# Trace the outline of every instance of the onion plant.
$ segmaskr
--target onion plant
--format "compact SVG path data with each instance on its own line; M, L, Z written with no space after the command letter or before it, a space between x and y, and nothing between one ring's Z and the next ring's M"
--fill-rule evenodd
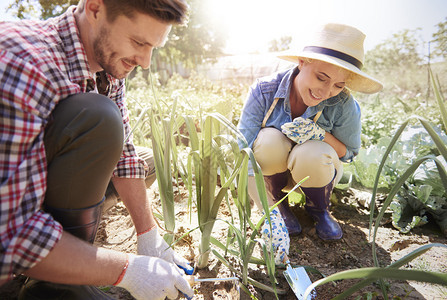
M150 137L154 160L157 182L159 189L160 198L162 205L162 214L154 212L156 216L164 221L164 228L166 232L164 238L168 244L172 244L174 240L175 222L174 192L173 189L173 178L179 174L183 177L185 172L179 172L178 167L183 165L178 164L178 150L176 144L175 138L178 134L179 122L179 118L175 117L178 98L174 96L170 105L160 100L156 95L152 81L152 74L149 73L151 84L153 97L151 102L142 104L133 96L131 100L138 104L140 112L138 117L132 128L140 131L138 135L144 141ZM147 93L143 96L147 97ZM131 132L126 139L130 136Z
M447 285L447 273L443 273L414 270L398 269L434 247L442 247L447 248L447 246L442 244L430 244L420 247L409 254L386 267L381 267L377 258L376 245L376 235L386 210L389 206L394 197L405 182L415 171L422 163L428 160L434 160L445 189L447 192L447 173L441 161L436 157L432 155L428 155L417 159L409 166L397 181L388 194L377 216L374 221L375 201L380 175L387 159L393 147L410 121L415 120L419 121L429 134L445 161L447 161L447 149L440 137L435 131L428 121L421 117L417 116L412 116L399 127L386 150L377 171L371 198L370 209L370 235L373 230L372 247L372 254L374 263L374 267L370 268L362 268L354 270L350 270L337 273L315 282L306 290L305 299L313 289L319 285L329 282L342 279L362 278L364 279L333 299L344 299L355 292L379 279L382 292L384 298L388 299L387 291L383 279L412 280L436 284ZM439 84L435 79L431 71L430 72L436 99L440 109L442 121L444 125L444 129L447 130L447 112L444 104L444 100L439 89Z
M198 268L203 268L207 266L210 252L210 238L220 205L233 183L234 178L239 170L240 162L237 162L234 168L230 170L229 165L225 164L225 147L221 147L216 141L216 136L220 135L220 122L211 115L207 115L202 122L200 128L200 132L196 129L194 119L189 116L185 116L185 122L190 138L190 152L188 156L187 171L188 169L188 184L190 191L193 186L195 187L195 203L197 207L198 221L201 234L201 239L199 249L200 256L198 263ZM220 173L221 187L218 187L218 176ZM189 196L192 197L192 191ZM227 174L230 177L226 178Z
M240 264L241 271L236 270L223 255L216 250L212 251L220 261L234 272L239 274L242 278L243 289L249 283L258 288L277 294L286 294L286 290L276 288L277 281L276 278L276 268L274 256L274 252L268 250L273 248L267 245L264 240L258 238L259 231L266 218L270 218L270 212L289 196L292 192L302 184L308 178L305 178L292 189L279 201L269 208L267 200L265 186L261 170L257 167L253 154L250 148L244 148L241 153L244 158L241 171L239 175L238 188L238 197L234 199L239 213L239 226L228 222L232 233L234 234L238 250L231 249L229 245L225 245L214 239L212 241L217 247L233 255ZM247 191L248 175L248 159L253 163L256 182L263 207L264 215L255 223L248 217L250 213L250 202ZM268 286L248 277L249 263L266 265L271 286ZM258 258L253 256L254 247L259 244L262 250L263 258ZM245 290L249 295L250 293L246 287Z
M172 115L170 119L164 118L164 114L158 114L161 112L161 108L158 104L158 110L151 108L150 113L151 137L155 168L157 181L159 188L160 199L162 204L163 217L165 228L167 232L164 237L167 243L171 243L173 242L175 226L175 218L174 197L172 179L172 150L173 124L172 120L175 120ZM175 111L175 100L173 112Z
M231 221L225 221L229 226L228 237L226 245L211 237L211 243L219 249L224 250L224 256L216 249L211 250L217 258L233 272L239 274L242 279L242 287L249 295L248 284L277 294L283 294L287 292L276 287L277 282L275 267L274 252L267 250L273 248L267 245L264 240L258 238L259 231L266 218L270 218L270 212L283 201L308 178L305 178L291 189L287 195L273 206L269 208L268 204L264 180L262 173L254 157L252 150L248 145L244 137L233 124L218 114L212 115L221 122L228 129L234 134L230 138L227 134L225 140L231 143L231 147L233 150L233 156L236 163L235 168L238 168L236 184L236 190L233 190L233 200L237 208L238 218L237 224L231 218ZM251 220L251 205L248 193L248 165L250 161L254 172L257 187L264 214L256 223ZM250 263L258 264L266 266L271 286L263 284L253 279L248 276L249 266ZM263 257L259 258L253 256L254 249L256 245L261 246ZM238 263L239 270L224 257L229 254L232 255ZM239 151L239 146L234 138L236 137L243 149ZM231 176L226 182L227 183L234 178ZM237 250L231 245L236 245Z
M209 256L211 252L230 269L241 276L244 290L249 293L248 284L276 293L276 286L274 255L263 242L260 242L264 257L260 259L252 256L257 240L259 228L264 221L265 216L255 224L250 220L251 214L250 202L247 191L247 170L248 160L251 159L256 171L256 180L266 217L270 216L262 173L257 169L253 154L248 147L241 151L237 141L244 138L232 123L220 114L213 113L202 116L202 110L198 110L200 123L197 127L197 117L185 115L176 116L177 98L174 97L172 104L168 104L158 99L153 90L154 100L150 105L142 105L135 100L141 109L137 120L132 127L140 131L139 136L150 137L153 151L156 173L163 213L156 216L163 219L167 233L164 238L170 245L174 246L175 214L173 184L174 177L180 174L189 191L189 205L191 210L192 198L197 208L198 228L201 232L198 267L202 268L208 265ZM231 215L230 220L221 220L228 224L228 238L226 246L212 236L213 227L220 207L224 198ZM248 263L266 265L272 286L267 286L248 277ZM180 136L180 129L183 125L187 130L189 141L187 167L178 158L178 150L175 138ZM242 262L237 266L230 265L225 257L227 254L235 255L237 261ZM235 203L239 220L235 222L229 202L232 198ZM230 240L237 240L238 252L231 248ZM211 245L224 250L226 255L221 255L217 250L211 249ZM247 232L251 228L251 233Z
M241 175L242 166L247 164L247 160L240 152L235 136L238 132L231 123L218 113L204 115L200 128L200 132L196 127L193 118L189 116L184 116L186 126L190 139L190 149L187 166L188 174L188 187L192 189L195 188L195 203L197 207L199 228L202 233L200 248L199 268L207 266L210 249L210 245L212 229L216 220L219 208L224 198L227 198L229 192L233 195L237 195L236 188L240 185L240 181L236 182L236 178L244 177L247 178L247 174ZM242 205L238 202L238 197L234 199L238 210L238 215L241 220L250 217L250 209L249 202ZM191 190L190 197L194 194ZM220 187L218 184L218 178L220 182ZM238 188L238 191L243 189Z
M184 117L190 140L190 152L188 156L187 180L191 198L195 187L195 202L198 212L198 221L201 234L198 267L202 268L208 265L209 254L211 253L234 273L239 274L242 279L242 287L249 295L248 284L275 293L285 293L285 290L278 290L276 286L274 254L264 242L258 239L259 230L266 217L270 218L270 212L274 207L269 209L262 172L258 167L251 150L246 143L241 152L238 144L238 140L244 143L245 139L233 124L220 114L214 113L205 115L198 131L193 118L189 116ZM248 178L248 163L250 159L254 168L256 181L265 214L258 222L251 222L251 206L247 188ZM252 279L248 275L250 263L266 265L271 285L269 286ZM216 218L223 199L229 199L230 194L237 208L237 218L234 218L229 203L228 208L231 216L230 220L220 220ZM228 237L225 245L212 236L212 230L216 221L221 221L228 224ZM258 258L253 256L254 247L258 244L262 247L263 258ZM232 264L225 258L229 255L235 257L236 265ZM223 250L224 254L219 253L218 249ZM237 245L237 251L232 245ZM219 177L220 187L217 183ZM217 249L212 249L213 244Z

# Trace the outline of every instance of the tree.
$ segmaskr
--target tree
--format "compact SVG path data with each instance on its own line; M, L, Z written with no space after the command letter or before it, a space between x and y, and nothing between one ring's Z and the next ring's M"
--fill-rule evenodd
M432 35L435 42L435 46L433 52L434 56L441 57L445 60L447 59L447 17L446 20L437 24L438 30L437 32Z
M416 36L417 32L421 29L411 30L406 29L395 34L390 38L379 44L366 54L366 65L369 71L378 74L385 71L396 68L396 66L409 67L414 65L418 65L424 61L419 53L419 48L421 47L421 43Z
M217 57L221 56L223 52L223 48L225 44L225 35L219 31L217 24L213 23L210 19L206 17L206 13L202 5L203 1L199 0L189 0L190 10L189 20L187 26L177 26L173 27L168 40L165 46L157 50L157 54L154 55L156 62L153 68L157 71L164 62L169 64L172 70L181 63L182 66L191 69L207 61L215 61Z
M79 0L14 0L14 2L9 6L8 10L10 9L14 10L14 14L21 19L35 18L46 19L59 15L66 10L69 6L78 4ZM40 16L38 13L38 9L40 9Z
M269 52L273 52L284 51L290 49L290 45L292 41L292 37L290 36L284 36L278 39L275 39L269 42Z
M374 48L366 53L365 66L366 71L383 82L386 89L387 87L395 88L406 93L410 92L414 95L423 91L426 81L421 79L421 67L424 62L420 49L422 49L422 39L416 35L421 29L411 30L405 29L395 34L390 38L379 44Z
M224 35L218 30L216 25L206 18L206 12L203 11L202 1L198 0L189 0L190 10L189 21L186 26L174 26L170 34L169 39L165 46L155 51L153 62L153 69L157 71L169 66L169 76L179 64L186 68L191 69L200 64L208 60L214 60L221 55L225 42ZM76 5L80 0L13 0L15 1L7 8L13 10L15 15L20 19L35 18L46 19L60 14L66 10L70 5Z

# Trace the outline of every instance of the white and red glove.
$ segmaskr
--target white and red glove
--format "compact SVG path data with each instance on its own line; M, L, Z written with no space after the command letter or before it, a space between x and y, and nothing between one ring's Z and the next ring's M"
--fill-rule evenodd
M137 235L137 254L142 255L156 257L163 259L168 262L178 266L185 270L192 270L193 269L189 264L187 260L176 253L166 242L158 232L158 229L155 225L153 228L146 232Z
M177 299L179 290L191 299L195 293L186 279L184 272L175 265L156 257L152 257L129 254L127 268L122 272L125 274L120 277L115 285L124 288L132 294L132 296L139 300L162 300L166 298L171 299Z

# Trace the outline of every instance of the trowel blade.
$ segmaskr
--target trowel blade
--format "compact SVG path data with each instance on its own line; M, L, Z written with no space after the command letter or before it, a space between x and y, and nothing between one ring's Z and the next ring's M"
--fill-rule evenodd
M303 267L299 267L293 268L289 263L286 269L283 273L291 288L299 300L305 300L304 295L306 290L312 283L307 273ZM310 300L316 298L316 292L314 289L307 298L306 300Z

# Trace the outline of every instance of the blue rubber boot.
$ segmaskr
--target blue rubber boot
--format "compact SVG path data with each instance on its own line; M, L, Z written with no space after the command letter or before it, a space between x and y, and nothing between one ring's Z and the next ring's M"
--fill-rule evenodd
M276 202L282 199L286 194L281 190L288 184L288 179L289 171L268 176L264 176L265 185L267 190L269 190L273 197L273 200ZM278 206L287 228L290 236L295 236L301 233L302 229L300 224L298 220L294 214L291 210L288 201L288 199L284 199Z
M327 185L323 187L317 188L306 188L300 187L306 196L306 201L305 208L308 213L314 220L316 224L316 231L319 237L324 240L338 240L342 238L343 234L342 230L340 226L337 222L331 215L329 211L330 203L330 198L334 185L334 179L332 182Z

